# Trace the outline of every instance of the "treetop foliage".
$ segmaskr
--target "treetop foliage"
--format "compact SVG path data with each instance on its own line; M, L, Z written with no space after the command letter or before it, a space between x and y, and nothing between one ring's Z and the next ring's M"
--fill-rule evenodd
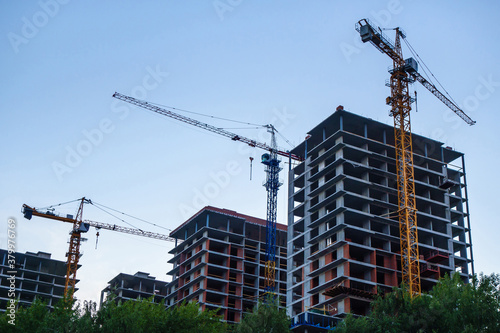
M4 314L0 316L0 332L24 332L43 333L47 332L90 333L98 332L109 333L113 332L134 333L152 332L179 333L217 333L227 332L227 326L213 310L200 311L199 305L193 302L182 304L178 307L172 307L166 310L163 305L152 302L152 298L143 300L131 300L119 305L112 301L105 302L101 308L96 312L96 304L84 302L83 307L80 302L75 305L70 301L63 300L55 305L54 310L50 312L44 302L37 300L28 308L20 307L16 313L15 326L7 322L11 319Z
M413 333L428 332L437 333L444 332L448 333L481 332L500 332L500 274L493 274L486 276L482 274L477 278L475 277L471 283L465 284L457 273L451 277L447 276L441 279L428 294L424 293L412 298L406 290L399 288L383 296L379 296L372 304L371 314L367 317L356 318L350 314L333 332L340 333L353 333L357 332L370 333L388 332L400 333L404 332Z
M198 304L194 302L186 303L166 309L162 304L153 303L152 299L131 301L117 304L112 300L105 302L98 311L94 302L75 303L65 299L56 304L53 310L49 311L45 303L37 299L29 308L20 307L15 314L15 326L8 322L12 319L5 313L0 316L0 332L23 332L46 333L50 332L87 333L127 332L141 333L150 332L181 333L221 333L225 332L240 333L283 333L290 332L290 319L283 308L279 308L277 299L270 297L263 302L259 302L252 312L244 315L240 323L234 326L224 323L214 310L201 311ZM500 274L481 275L468 284L464 283L457 273L451 277L446 276L428 293L413 297L403 288L397 288L392 292L377 298L372 304L370 316L354 318L351 314L332 331L336 333L421 333L425 332L438 333L500 332Z
M254 307L253 312L245 315L239 324L235 327L235 333L285 333L290 332L290 327L291 319L287 314L285 309L279 307L279 302L278 298L268 295L263 302L259 300L258 305Z

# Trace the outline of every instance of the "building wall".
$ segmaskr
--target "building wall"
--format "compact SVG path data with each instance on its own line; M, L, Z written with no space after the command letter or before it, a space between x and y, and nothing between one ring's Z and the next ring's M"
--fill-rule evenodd
M294 168L289 175L287 309L297 322L309 321L316 316L316 320L323 320L319 314L341 318L347 313L367 314L370 300L369 295L377 292L377 286L384 292L399 284L401 280L399 225L394 213L398 210L393 127L341 110L336 112L312 130L308 139L291 152L306 157L305 161ZM443 274L458 272L466 282L472 272L470 230L463 154L442 146L440 142L414 135L413 140L418 233L422 290L429 290ZM325 295L328 290L336 292Z
M13 274L8 272L15 271L16 297L19 301L19 306L29 306L36 298L46 300L48 306L51 308L64 296L64 290L66 270L66 263L62 261L51 259L51 254L42 252L34 253L29 252L23 253L14 252L15 262L15 269L11 268L8 263L10 258L7 250L0 249L0 311L4 312L10 299L8 296L10 285L8 278Z
M240 322L243 312L252 310L258 299L264 292L265 282L264 272L266 247L266 221L227 210L213 207L206 207L170 234L180 241L171 252L174 257L169 261L174 267L168 274L172 276L172 281L168 287L167 306L173 306L182 302L194 300L198 302L203 309L216 309L227 322ZM276 274L277 280L276 291L281 298L283 306L285 305L286 277L286 225L278 225L277 232L277 265Z

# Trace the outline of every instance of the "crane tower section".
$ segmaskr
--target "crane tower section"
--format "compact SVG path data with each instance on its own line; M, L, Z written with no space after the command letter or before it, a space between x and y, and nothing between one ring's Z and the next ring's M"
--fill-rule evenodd
M391 112L394 122L398 199L398 214L400 236L402 283L407 287L411 295L421 294L417 223L417 213L415 195L413 158L410 115L412 99L409 93L409 83L413 83L414 79L407 72L417 70L415 61L411 58L405 61L402 54L400 37L405 37L403 32L396 27L396 36L394 45L380 32L366 20L360 20L357 27L363 42L370 42L382 52L387 54L393 59L393 67L389 71L391 75L389 84L391 91L391 96L386 99L386 104L391 106Z
M267 222L266 229L266 253L265 276L266 280L265 289L266 293L275 294L276 268L276 234L277 212L277 196L279 188L282 184L279 180L279 173L282 169L280 166L280 161L278 158L276 146L275 130L274 126L268 124L268 130L271 134L271 148L270 153L266 153L262 155L262 162L266 167L266 180L264 184L267 192L267 214L266 218Z
M396 160L398 196L398 212L400 232L402 277L404 284L408 286L411 295L420 294L420 270L418 244L417 221L417 213L415 195L413 156L410 115L412 98L410 96L408 86L411 80L405 68L405 61L401 61L402 55L400 40L401 31L396 28L396 41L395 50L401 57L397 60L393 60L393 67L390 80L391 96L387 101L387 105L391 105L391 111L394 121L394 125Z

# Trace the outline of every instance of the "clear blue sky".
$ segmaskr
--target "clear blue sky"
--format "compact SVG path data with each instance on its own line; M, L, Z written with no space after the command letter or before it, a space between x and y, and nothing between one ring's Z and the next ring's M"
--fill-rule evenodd
M414 85L419 94L418 111L412 115L413 132L438 139L466 154L474 251L477 272L500 272L500 264L496 257L500 227L497 214L498 196L499 139L500 69L498 2L443 1L437 2L401 1L268 1L222 0L191 2L169 1L95 1L44 0L38 1L3 1L0 22L1 90L1 150L3 157L0 169L0 247L6 248L7 217L18 219L18 251L47 251L64 261L70 225L37 217L27 222L20 213L22 203L42 207L86 196L99 203L172 229L206 204L265 218L266 197L263 167L257 162L262 152L249 150L235 142L117 102L111 96L116 91L165 105L263 125L272 122L293 144L299 144L310 130L342 104L348 110L392 125L384 99L390 91L384 85L390 60L370 45L362 45L353 24L365 16L384 28L403 27L410 43L444 86L478 124L470 127L448 112L447 108L424 88ZM100 291L115 274L145 271L165 281L172 244L102 230L97 251L95 247L95 231L90 231L83 251L79 299L98 299ZM93 207L86 207L83 218L110 223L121 223ZM279 222L286 223L286 184L279 193ZM264 130L234 129L239 133L264 141L268 139ZM169 231L143 223L127 220L140 228L166 233ZM218 126L237 127L241 125L199 118ZM252 182L249 178L249 156L255 157ZM62 213L75 213L75 205L57 209ZM279 146L288 147L282 139ZM393 31L385 31L393 39ZM280 177L286 182L285 171Z

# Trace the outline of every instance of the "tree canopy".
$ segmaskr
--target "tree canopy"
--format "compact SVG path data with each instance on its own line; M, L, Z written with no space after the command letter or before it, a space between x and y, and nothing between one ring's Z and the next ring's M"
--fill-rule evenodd
M240 323L236 326L235 331L237 333L284 333L290 332L290 325L291 321L289 316L287 314L285 309L279 307L279 299L269 295L263 302L261 301L254 307L253 312L244 315Z
M0 332L32 332L36 333L57 332L93 333L102 332L117 332L216 333L228 332L241 333L281 333L290 332L290 319L283 308L279 308L277 299L269 298L263 302L259 302L252 312L243 316L241 323L232 327L223 322L214 310L201 311L197 302L186 303L165 309L164 305L153 303L152 299L131 301L118 304L112 301L106 301L98 311L94 302L74 303L68 300L62 300L50 312L43 301L37 300L28 308L21 307L16 311L15 326L8 322L12 319L5 313L0 316ZM372 304L370 316L364 317L349 316L332 331L338 333L397 333L406 332L410 333L430 332L435 333L500 332L500 274L481 275L468 284L464 283L457 273L451 277L442 278L431 291L412 298L403 288L397 288L392 292L377 298Z
M404 289L398 288L392 292L377 298L372 304L371 314L367 317L356 318L349 316L333 331L343 333L365 332L369 333L390 332L398 333L405 332L445 332L449 333L478 332L500 332L500 275L494 274L487 276L481 274L479 278L475 278L468 285L461 280L459 274L455 274L451 277L447 276L439 281L430 292L412 298Z
M179 333L221 333L227 331L227 325L217 316L215 311L200 311L199 305L193 302L189 303L184 303L177 307L171 307L166 310L162 304L153 303L151 299L145 300L131 300L119 305L112 301L106 302L97 312L95 303L84 302L83 307L80 303L74 306L70 301L64 300L56 304L53 311L48 311L46 304L42 301L36 300L31 306L26 308L20 307L16 313L15 326L8 323L10 319L4 314L0 316L0 332L32 332L36 333L57 332L93 333L98 332L108 333L115 332L131 333L152 332Z

